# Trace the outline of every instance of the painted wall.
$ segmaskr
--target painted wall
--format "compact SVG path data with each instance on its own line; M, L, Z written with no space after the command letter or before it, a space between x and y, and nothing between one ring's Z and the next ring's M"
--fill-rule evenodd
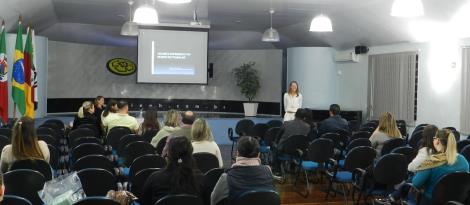
M330 104L334 103L338 103L338 80L339 80L335 63L333 57L334 53L334 49L327 47L298 47L287 49L287 86L291 80L295 80L299 83L300 91L303 96L303 107L315 109L328 109Z
M101 94L106 97L127 98L191 99L230 100L245 100L239 91L231 74L231 70L245 62L254 61L260 74L261 82L261 88L255 100L265 102L280 102L281 96L282 50L271 49L267 50L209 50L209 63L214 63L214 78L209 80L207 85L158 84L136 84L136 73L129 76L120 76L110 73L106 68L106 63L110 58L122 57L130 59L137 63L137 48L103 46L49 41L49 49L48 98L91 98Z
M361 55L360 63L336 63L337 68L342 74L339 81L339 101L342 105L363 110L364 114L367 110L367 94L368 72L368 56L376 54L392 53L408 51L419 51L418 84L418 93L417 98L418 102L417 117L416 124L427 123L435 124L439 127L453 126L460 129L460 122L461 68L461 60L460 47L466 45L470 45L470 40L464 40L453 44L447 41L444 45L439 42L421 43L409 43L370 47L370 52L366 55Z
M40 36L36 36L35 41L35 51L36 65L38 85L38 107L36 111L36 117L44 117L46 112L47 102L47 80L48 66L47 62L48 54L48 39ZM9 116L10 118L14 117L14 106L13 101L11 95L11 82L13 70L14 58L14 52L16 40L16 34L7 34L6 39L7 42L6 47L7 51L8 73L8 82L9 88L8 92L9 98ZM26 35L23 35L23 43L26 43ZM17 111L16 117L20 117L22 115Z

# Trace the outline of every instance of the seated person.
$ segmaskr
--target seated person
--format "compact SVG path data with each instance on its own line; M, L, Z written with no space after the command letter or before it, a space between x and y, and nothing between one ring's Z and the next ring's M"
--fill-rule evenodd
M190 194L200 196L200 192L202 188L203 176L195 167L195 164L192 157L193 149L189 140L185 137L173 137L168 143L167 167L149 176L143 188L144 188L143 196L141 200L143 205L153 205L161 198L169 194Z
M437 152L434 147L433 143L433 139L436 135L438 128L434 125L428 125L424 128L422 136L422 142L420 146L420 148L417 155L408 166L408 171L412 172L416 172L419 165L426 160L432 155L437 153Z
M144 135L147 131L156 130L157 130L157 134L160 129L160 124L158 121L157 112L158 111L154 109L150 109L146 111L144 115L144 119L141 125L140 125L138 134L140 135Z
M303 135L307 136L309 133L311 129L311 127L306 121L309 115L309 111L308 110L303 108L298 108L295 114L295 119L290 121L285 121L281 127L280 130L278 139L279 139L278 143L277 144L278 150L282 150L283 144L290 136L297 135Z
M0 170L4 173L9 170L11 165L17 160L34 159L40 159L49 162L50 156L49 150L46 142L42 141L38 141L34 124L34 120L30 118L25 116L23 117L14 124L12 135L12 140L10 145L6 145L3 149L0 159Z
M155 137L152 138L151 143L154 147L158 147L157 146L160 141L160 140L173 134L178 130L182 128L179 127L179 115L177 110L168 110L165 117L164 125L161 130L157 133Z
M215 186L215 187L211 195L211 205L215 205L218 204L224 200L229 203L235 201L243 192L254 190L275 190L272 173L269 167L261 164L259 148L260 147L257 139L248 136L240 138L238 142L236 162L232 166L226 173L222 174Z
M393 116L390 112L386 112L381 115L381 116L379 120L379 124L376 130L374 131L369 139L371 142L372 146L377 152L377 156L380 156L384 143L389 140L396 138L402 138L401 134L396 124L396 121Z
M114 127L122 126L123 127L128 127L133 133L137 133L139 128L139 124L136 119L136 118L129 115L128 112L128 103L125 101L119 101L118 104L118 110L116 114L114 115L109 116L103 123L104 126L107 127L108 132Z
M210 153L214 155L218 158L219 163L219 167L223 167L223 161L220 150L218 146L215 142L213 138L212 133L208 124L205 119L199 118L197 118L192 127L192 134L193 138L192 145L194 149L193 153L197 153L202 152Z
M181 124L180 125L180 129L174 132L173 136L184 136L188 138L190 141L192 138L191 129L193 124L195 120L195 116L193 112L191 111L187 111L182 114Z
M97 117L94 115L95 111L94 104L90 101L85 101L79 109L76 116L75 116L72 129L77 129L80 125L84 124L88 124L95 125L97 131L101 130L100 123Z
M346 120L339 115L340 113L340 106L336 104L332 104L329 109L329 113L330 117L322 121L319 128L318 129L318 136L320 136L326 133L335 133L340 129L348 131L350 130L349 127L347 120Z

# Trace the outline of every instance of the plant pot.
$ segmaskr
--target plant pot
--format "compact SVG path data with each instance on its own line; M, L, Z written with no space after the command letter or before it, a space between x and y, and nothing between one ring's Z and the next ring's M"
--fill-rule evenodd
M257 114L258 103L243 103L244 108L245 116L249 117L256 116Z

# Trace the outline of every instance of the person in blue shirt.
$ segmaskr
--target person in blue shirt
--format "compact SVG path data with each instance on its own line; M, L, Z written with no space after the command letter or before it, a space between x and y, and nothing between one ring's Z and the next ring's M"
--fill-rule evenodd
M432 200L432 192L439 179L443 176L449 173L456 172L469 172L469 165L466 159L461 155L457 153L456 141L452 131L445 129L443 130L439 130L436 135L433 139L433 144L438 153L433 155L427 160L418 166L418 171L412 180L412 184L419 189L424 190L424 197L422 197L420 204L431 204Z

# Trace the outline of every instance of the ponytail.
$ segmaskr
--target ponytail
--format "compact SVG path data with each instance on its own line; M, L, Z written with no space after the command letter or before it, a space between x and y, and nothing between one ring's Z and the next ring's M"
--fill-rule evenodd
M448 165L452 165L456 162L457 158L457 148L456 150L457 144L455 138L455 137L452 132L451 133L449 129L448 139L447 141L446 152L446 156L448 164Z
M87 101L83 102L81 107L79 109L77 115L80 118L84 118L85 116L85 112L89 113L92 108L93 110L94 104L90 101Z
M84 114L83 107L82 105L79 109L77 114L79 118L84 118Z

